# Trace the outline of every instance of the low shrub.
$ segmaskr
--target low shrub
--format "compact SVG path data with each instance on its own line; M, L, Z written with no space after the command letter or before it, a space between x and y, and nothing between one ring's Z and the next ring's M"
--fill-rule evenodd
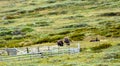
M57 40L59 40L65 37L64 35L54 35L56 36L51 36L49 43L50 42L57 42Z
M21 14L23 14L27 12L26 10L20 10L16 13Z
M15 22L16 21L10 20L6 20L2 22L4 25L7 25Z
M56 42L56 41L65 37L64 35L55 35L53 36L49 36L41 38L34 42L34 44L38 44L50 42Z
M5 45L4 44L0 44L0 48L5 47Z
M104 36L107 37L112 37L112 34L108 33Z
M42 26L49 26L50 23L46 22L36 22L36 24L35 22L36 26L39 26L37 27Z
M15 44L6 44L5 46L10 48L19 47L19 45Z
M120 12L107 12L109 13L104 13L99 16L120 16Z
M12 38L12 36L8 35L7 35L2 38L5 40L11 40Z
M116 44L119 46L120 46L120 43Z
M85 35L82 33L74 33L69 36L72 40L78 41L79 40L83 40Z
M110 44L108 43L104 44L102 44L98 46L92 47L91 46L91 50L98 50L105 49L113 45Z
M0 40L0 44L6 44L6 40Z
M48 15L56 15L60 13L56 11L51 11L53 12L49 12Z
M8 28L4 27L0 27L0 31L10 30Z
M18 44L20 47L29 46L33 44L33 42L31 41L25 41L21 42Z
M5 31L0 31L0 36L11 35L12 33L12 31L11 30L7 30Z
M41 27L48 26L52 23L54 22L52 21L38 21L40 22L29 23L31 24L26 24L26 26L35 27Z
M16 40L21 39L25 37L21 35L15 35L17 36L13 36L12 39L18 39Z
M63 35L68 34L72 31L65 31L58 33L58 35Z
M64 63L66 64L62 64L62 66L77 66L77 64L75 63Z
M81 24L74 24L65 26L62 28L74 28L85 27L90 26L87 24L82 23L84 24L79 23Z
M32 28L28 27L24 28L22 28L21 31L24 32L32 32L34 30Z
M60 14L67 14L68 11L61 11Z
M39 44L49 42L50 38L48 37L43 37L45 38L41 38L33 42L35 44Z
M21 35L22 33L23 32L19 29L16 29L11 32L13 36L14 35Z
M36 26L32 23L28 24L25 25L27 26L33 27Z
M11 34L12 35L24 35L30 32L34 31L35 30L29 27L21 26L17 26L17 27L12 29Z
M114 32L116 33L112 33L112 37L120 37L120 33L118 32Z
M94 65L97 66L110 66L106 64L96 64L98 65Z
M55 0L48 0L45 2L50 3L55 3L57 1Z
M78 14L80 15L74 15L62 18L65 19L74 19L83 17L85 16Z
M88 48L80 48L80 51L84 51Z
M116 59L120 59L120 53L106 53L103 58L104 59L112 59L112 58Z
M65 35L70 33L72 31L65 31L61 32L52 34L48 34L51 36L58 35Z
M68 12L66 11L51 11L53 12L49 12L48 15L55 15L62 14L66 14Z
M9 15L4 18L6 19L14 19L16 17Z
M14 40L9 41L3 46L6 47L4 46L11 48L15 47L19 47L22 46L18 44L23 41L25 41L23 39L19 39L18 41L18 39L14 39Z
M45 15L42 14L34 14L36 15L31 15L33 18L33 16L36 17L41 17Z

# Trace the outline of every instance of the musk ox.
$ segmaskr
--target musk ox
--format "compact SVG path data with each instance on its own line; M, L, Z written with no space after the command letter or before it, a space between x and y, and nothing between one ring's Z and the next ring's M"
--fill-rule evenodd
M94 42L101 41L97 38L95 39L90 40L90 42Z
M70 45L70 41L69 38L65 37L64 39L64 43L66 43L66 45Z
M63 46L64 44L62 40L58 40L57 43L58 46Z

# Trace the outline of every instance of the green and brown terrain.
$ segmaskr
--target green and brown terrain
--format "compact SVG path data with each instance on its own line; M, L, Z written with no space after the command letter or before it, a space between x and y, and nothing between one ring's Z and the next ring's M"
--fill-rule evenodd
M10 63L8 64L5 62L0 62L0 66L17 66L15 65L22 66L54 66L53 62L55 62L55 66L102 66L119 66L120 64L120 0L0 0L0 48L9 47L21 47L38 45L42 46L55 45L57 40L62 39L67 36L68 37L72 40L73 44L76 44L76 41L81 43L82 52L73 56L64 55L59 58L58 56L49 58L38 59L34 59L34 61L27 60L26 62L20 61L16 61L16 64ZM100 42L88 42L92 39L95 39L97 36L100 40ZM31 63L33 64L28 64Z

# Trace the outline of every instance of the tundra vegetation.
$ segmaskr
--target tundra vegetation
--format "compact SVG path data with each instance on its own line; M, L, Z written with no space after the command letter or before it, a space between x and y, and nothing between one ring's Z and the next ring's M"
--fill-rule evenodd
M91 64L94 66L119 66L120 64L120 56L119 52L120 48L120 19L120 1L118 0L0 0L0 48L11 47L21 47L38 45L41 46L55 45L58 40L62 39L67 36L73 42L70 44L76 44L78 41L81 45L81 53L72 55L64 55L59 57L59 56L52 57L39 59L32 59L35 61L27 60L23 62L24 61L15 61L15 63L12 62L8 63L4 62L0 62L0 66L17 66L15 65L22 66L38 66L36 65L45 66L55 66L83 66L90 66ZM97 37L100 41L98 42L88 42L92 39L94 39Z

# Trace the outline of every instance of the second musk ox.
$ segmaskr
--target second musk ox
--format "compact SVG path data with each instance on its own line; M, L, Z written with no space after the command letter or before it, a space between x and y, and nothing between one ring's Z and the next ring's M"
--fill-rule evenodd
M64 44L62 40L58 40L57 43L58 46L63 46Z
M67 38L64 38L64 43L66 43L66 45L70 45L70 41L69 38L65 37Z

